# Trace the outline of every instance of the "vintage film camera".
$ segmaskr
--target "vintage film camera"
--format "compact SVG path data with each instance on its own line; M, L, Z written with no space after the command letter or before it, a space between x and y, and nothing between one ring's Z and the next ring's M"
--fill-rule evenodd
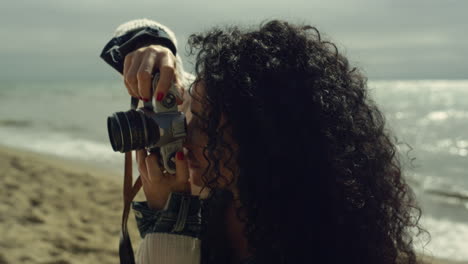
M158 102L152 98L150 101L144 103L144 106L137 109L138 105L138 99L132 98L131 105L131 109L125 112L116 112L107 118L108 133L110 142L114 151L123 153L134 150L145 149L150 152L155 152L160 153L161 160L159 161L166 171L172 174L175 174L175 156L176 152L181 150L187 132L185 114L178 111L176 99L179 95L178 91L173 83L170 89L162 101ZM159 72L155 72L151 88L155 89L159 76ZM153 100L156 102L153 107Z

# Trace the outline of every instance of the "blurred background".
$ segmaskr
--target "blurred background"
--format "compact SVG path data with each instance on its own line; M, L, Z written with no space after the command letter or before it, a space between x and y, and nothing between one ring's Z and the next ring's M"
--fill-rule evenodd
M249 26L272 19L280 19L317 26L324 37L337 44L340 51L369 78L368 86L371 94L386 115L389 128L400 141L401 157L407 177L423 210L422 224L431 233L432 241L424 247L424 253L443 258L468 262L468 104L468 37L466 33L468 1L456 0L385 0L381 1L363 0L338 1L296 0L277 2L264 0L210 1L158 1L84 0L76 1L54 0L3 0L0 5L0 137L0 144L29 152L47 154L70 160L77 160L120 173L122 169L123 156L113 152L107 138L106 118L111 113L128 109L129 101L121 76L98 57L100 53L118 25L132 19L145 18L156 20L172 29L176 34L186 70L193 73L193 59L186 56L185 43L190 33L201 32L215 26L234 24ZM424 245L418 244L418 250L422 252Z

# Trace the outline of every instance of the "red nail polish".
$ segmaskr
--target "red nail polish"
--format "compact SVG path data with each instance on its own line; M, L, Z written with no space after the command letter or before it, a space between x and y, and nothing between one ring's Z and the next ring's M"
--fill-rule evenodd
M177 154L176 155L178 160L184 160L184 153L182 152L177 152Z
M150 99L143 98L141 99L145 102L148 102L149 100Z
M158 92L157 95L156 101L157 99L157 101L161 101L163 99L164 95L162 92Z

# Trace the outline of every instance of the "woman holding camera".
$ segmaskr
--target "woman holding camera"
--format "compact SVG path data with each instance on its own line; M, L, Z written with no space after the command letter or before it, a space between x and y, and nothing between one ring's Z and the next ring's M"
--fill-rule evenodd
M174 81L182 94L180 109L187 114L188 133L183 150L176 154L176 175L164 174L157 161L157 156L138 149L137 160L147 202L135 202L133 206L143 240L137 256L137 263L313 263L318 261L326 263L416 263L411 228L421 231L418 223L420 212L415 204L411 190L404 180L395 144L385 125L384 117L367 93L366 80L330 42L323 40L317 28L275 20L266 22L252 29L242 29L238 27L214 28L204 33L191 35L188 42L191 54L196 54L195 80L183 71L174 35L167 27L147 19L128 22L117 29L116 37L134 34L146 28L163 31L172 44L157 38L141 43L124 55L123 78L129 94L144 101L151 100L151 78L157 69L161 73L153 100L162 101Z

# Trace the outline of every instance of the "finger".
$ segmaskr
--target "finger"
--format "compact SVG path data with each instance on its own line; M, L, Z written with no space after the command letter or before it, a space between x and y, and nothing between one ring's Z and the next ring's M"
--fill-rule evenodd
M127 75L127 73L131 64L133 55L134 54L133 52L128 54L127 54L124 59L123 76Z
M176 101L178 105L182 105L184 100L184 92L185 92L182 85L180 81L179 74L175 70L174 84L177 90L178 90L179 96L176 97Z
M175 97L177 98L176 99L177 105L182 105L184 102L183 97L184 99L183 95L183 91L181 94L180 90L184 91L182 90L184 89L179 89L179 95Z
M142 149L140 150L136 150L136 156L137 164L139 165L141 164L139 163L144 164L145 158L148 156L147 153L146 149Z
M147 155L147 153L145 149L141 150L137 150L136 153L136 158L138 166L138 169L140 173L141 183L142 181L142 187L146 197L151 197L152 191L151 184L148 178L148 172L147 172L145 159Z
M161 101L167 93L169 90L171 86L174 79L174 76L175 72L174 67L175 63L173 59L169 54L170 50L161 57L158 67L160 72L160 77L158 81L155 93L155 96L157 101Z
M160 168L158 161L158 156L156 153L152 153L145 158L146 167L148 172L148 180L152 182L157 182L161 180L163 176L163 174Z
M151 99L152 91L152 73L155 66L156 60L156 53L147 51L143 57L137 74L138 86L138 90L140 95L145 102Z
M188 92L189 91L185 91L183 97L184 95L184 100L182 104L180 105L179 106L179 111L184 113L186 114L186 118L188 117L188 113L191 111L188 111L190 107L191 98Z
M186 192L190 192L189 171L187 161L184 156L184 152L180 151L176 153L176 162L175 160L176 166L176 182L177 188L180 191Z
M126 77L130 67L132 63L133 55L135 53L130 53L126 56L125 56L124 60L123 77L124 83L130 96L137 97L139 97L132 89Z
M140 64L141 64L142 56L141 52L137 51L133 52L135 53L133 57L132 58L131 65L130 65L128 70L124 76L125 79L130 87L131 93L135 95L137 98L141 97L138 90L138 83L137 74Z
M183 103L182 99L181 99L178 97L176 97L177 106L178 105L182 105Z
M128 94L133 97L138 97L136 98L140 97L136 94L133 94L135 93L131 90L130 86L126 80L124 78L124 83L127 89Z
M145 149L141 150L137 150L136 153L136 158L139 172L141 173L143 177L147 177L147 170L145 160L147 156L147 153Z

